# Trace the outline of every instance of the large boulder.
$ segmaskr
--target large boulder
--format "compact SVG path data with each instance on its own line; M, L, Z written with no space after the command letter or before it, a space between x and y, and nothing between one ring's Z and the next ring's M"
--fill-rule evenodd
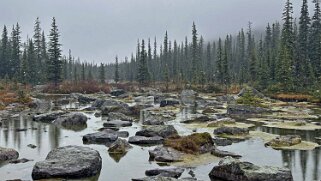
M102 115L109 115L109 113L114 112L122 113L126 115L130 115L132 112L127 104L120 101L112 100L113 99L108 99L104 101L104 102L100 107Z
M267 113L271 112L271 110L266 108L250 106L251 105L235 104L229 104L227 108L227 114L231 115L242 116L246 116L256 114L260 114Z
M263 166L261 167L248 162L242 162L231 157L225 157L224 159L219 162L218 166L215 166L209 174L209 175L212 180L219 179L226 180L249 181L293 181L292 174L291 176L291 171L289 169L269 166Z
M0 147L0 162L5 161L16 159L19 157L19 153L15 150L10 148L6 148Z
M160 107L171 106L179 105L180 104L179 100L171 98L167 98L169 99L165 99L161 101L160 102Z
M48 112L52 107L52 106L51 102L47 100L39 99L34 98L30 104L29 102L29 107L33 112L42 114ZM1 102L0 105L1 107Z
M284 136L279 136L266 143L265 142L265 146L277 147L281 147L286 146L286 147L291 146L298 144L300 144L302 140L300 136L298 135L286 135Z
M229 103L230 104L231 103L235 103L236 101L236 99L234 95L222 95L224 96L220 96L216 97L216 99L218 102Z
M132 144L141 145L153 145L162 144L164 140L164 138L159 136L146 137L144 136L132 136L131 138L130 136L128 142Z
M181 93L181 100L182 104L188 105L192 105L195 104L195 103L197 92L196 92L192 90L183 90Z
M55 111L51 112L42 114L36 115L33 116L33 120L35 121L47 123L51 123L55 120L60 116L64 114L66 114L66 112L62 111Z
M109 153L117 154L121 154L125 153L131 148L133 147L126 141L126 140L118 138L115 142L111 144L108 150Z
M92 133L84 135L82 141L86 144L108 144L113 142L117 140L118 139L118 135L115 133L102 131L100 132Z
M177 135L178 133L176 129L175 129L173 125L155 125L153 126L149 126L141 130L136 132L136 136L143 136L147 137L160 136L164 138L165 138L169 137L173 135Z
M70 113L61 116L54 120L53 123L56 125L60 125L65 127L74 126L82 126L88 124L86 123L88 119L83 113Z
M166 177L179 178L182 174L184 171L184 169L180 168L169 168L165 169L156 169L146 170L145 173L146 176L162 176Z
M214 130L214 134L219 135L225 134L230 135L248 135L249 133L249 129L247 128L230 127L221 127L219 128Z
M172 148L168 147L159 146L152 150L149 151L150 159L161 162L176 162L183 161L183 154L180 152Z
M57 148L49 152L45 160L36 163L33 168L32 174L32 178L35 180L41 179L60 178L74 179L90 177L99 174L102 167L102 159L98 151L91 148L79 146L66 146L64 147Z

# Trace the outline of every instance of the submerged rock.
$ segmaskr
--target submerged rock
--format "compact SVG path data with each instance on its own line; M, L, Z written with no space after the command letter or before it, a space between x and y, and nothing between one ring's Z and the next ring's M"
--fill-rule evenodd
M302 141L300 136L296 135L287 135L285 136L279 136L266 143L265 142L265 146L278 147L287 146L285 147L292 146L298 144L302 143L300 142Z
M132 144L143 145L153 145L162 144L164 140L164 138L159 136L146 137L144 136L132 136L131 138L130 136L128 142Z
M66 113L67 112L61 111L53 111L53 112L41 114L33 116L33 120L35 121L47 123L51 123L55 120L60 116Z
M6 161L16 159L19 157L19 153L15 150L10 148L6 148L0 147L0 162L2 161Z
M23 158L21 159L16 159L9 161L9 163L14 164L25 163L30 161L34 161L33 160L25 159L27 158Z
M176 162L183 161L183 154L180 152L172 148L168 147L159 146L152 150L149 151L150 159L161 162Z
M248 135L249 133L249 129L247 128L230 127L221 127L219 128L214 130L214 134L219 135L225 134L230 135Z
M207 127L221 127L227 124L234 124L237 122L233 119L231 118L222 118L215 121L211 121L213 122L208 123Z
M145 173L146 176L161 176L166 177L179 178L182 174L184 171L184 169L180 168L169 168L165 169L158 169L146 170Z
M218 166L214 166L214 167L209 174L210 178L214 180L217 179L229 180L246 181L293 181L292 174L291 176L291 171L289 169L269 166L263 166L261 167L248 162L242 162L231 157L227 157L220 161Z
M87 120L88 120L87 116L86 116L82 113L71 113L60 116L52 122L56 125L59 125L64 127L75 126L82 126L86 125Z
M147 137L160 136L164 138L165 138L169 137L173 135L177 135L178 133L176 129L175 129L173 125L155 125L153 126L149 126L141 130L136 132L136 136L143 136Z
M84 135L82 141L86 144L108 144L113 142L117 140L118 139L118 135L115 133L108 132L102 131L100 132L92 133Z
M239 158L243 156L230 152L221 150L220 150L216 148L212 150L211 153L213 155L219 157L223 157L230 156L234 158Z
M171 106L179 105L180 104L179 100L174 99L170 98L169 99L165 99L161 101L160 102L160 107Z
M126 121L116 120L112 120L114 121L108 121L104 123L103 122L103 126L108 128L109 127L128 127L132 126L132 122Z
M61 178L75 179L89 177L97 175L100 171L102 166L102 160L99 152L93 149L87 147L77 146L66 146L64 147L57 148L49 152L45 160L36 163L33 168L32 174L32 178L36 180L40 179Z
M115 142L111 144L108 150L109 153L117 154L121 154L125 153L131 148L133 147L126 141L126 140L118 138Z
M195 178L190 177L186 178L182 178L178 179L169 177L159 176L150 176L152 177L148 177L137 179L132 179L132 181L197 181L197 179Z
M26 146L33 149L37 147L37 146L33 144L29 144Z

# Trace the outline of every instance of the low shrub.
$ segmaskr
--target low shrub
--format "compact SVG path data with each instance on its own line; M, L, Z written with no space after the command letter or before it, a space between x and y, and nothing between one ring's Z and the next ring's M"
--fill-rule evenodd
M94 81L83 81L75 83L67 81L66 81L57 86L56 86L53 84L48 84L44 90L45 93L56 93L63 94L78 93L89 94L101 92L108 93L110 92L110 86L107 84L99 84L98 82Z
M237 99L237 103L239 104L250 105L248 106L263 107L267 107L261 103L265 102L262 100L264 99L262 99L258 97L253 95L251 92L247 91L246 91L243 96Z

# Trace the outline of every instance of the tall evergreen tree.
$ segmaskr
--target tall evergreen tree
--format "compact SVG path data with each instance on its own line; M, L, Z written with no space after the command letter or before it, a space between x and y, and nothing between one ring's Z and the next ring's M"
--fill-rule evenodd
M198 40L196 26L194 22L193 21L192 32L192 78L194 83L197 83L198 79L198 72L199 64L198 59L199 55L198 48Z
M119 69L118 56L116 56L115 59L115 72L114 79L117 84L120 80Z
M48 69L48 80L53 83L57 86L60 81L61 83L62 78L61 76L62 68L61 51L60 47L61 45L59 42L59 34L58 29L55 18L53 17L52 21L51 28L49 36L49 43L48 52L49 56Z
M314 68L315 75L316 77L320 77L321 75L321 18L320 1L318 0L313 0L314 6L315 4L314 10L314 14L312 18L312 21L309 36L309 45L310 43L309 50L309 58Z

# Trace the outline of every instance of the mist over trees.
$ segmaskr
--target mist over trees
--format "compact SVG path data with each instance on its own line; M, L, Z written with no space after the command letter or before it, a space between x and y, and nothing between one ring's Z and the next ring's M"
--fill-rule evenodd
M0 48L0 78L14 80L21 83L35 85L39 84L52 83L57 85L63 81L70 81L74 82L95 80L103 83L109 80L119 81L137 82L143 85L152 85L156 82L191 84L197 85L216 84L225 87L235 84L249 84L261 90L265 89L273 91L302 91L319 86L321 73L321 15L320 4L318 0L314 0L314 10L311 17L309 13L307 0L303 0L299 19L293 18L293 8L290 0L286 0L282 15L283 21L266 24L266 30L258 36L254 35L251 21L246 29L241 29L237 35L227 35L214 41L206 41L197 31L197 22L193 22L191 29L192 40L187 38L182 42L170 39L170 32L165 32L163 40L156 39L156 37L137 41L136 53L122 60L115 59L115 63L102 63L98 65L75 58L69 50L67 57L61 54L60 34L55 18L52 19L52 26L48 36L42 30L39 18L35 20L33 36L22 42L20 27L18 23L12 26L11 32L7 26L3 26Z

